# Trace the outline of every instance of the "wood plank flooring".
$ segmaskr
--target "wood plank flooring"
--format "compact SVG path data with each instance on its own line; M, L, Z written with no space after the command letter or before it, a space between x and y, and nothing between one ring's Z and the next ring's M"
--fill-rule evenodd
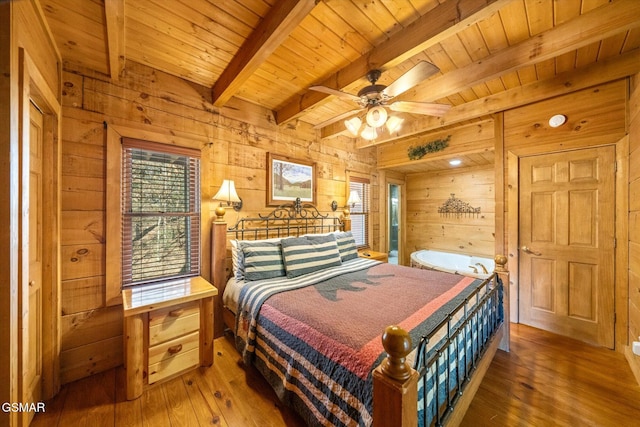
M621 354L521 325L512 325L511 353L498 352L463 421L462 426L611 426L622 427L640 425L640 389L625 359ZM245 371L230 339L221 337L215 341L215 362L212 368L195 370L164 384L150 388L136 401L125 401L124 373L122 367L71 383L63 387L58 396L46 403L46 412L38 414L32 423L33 427L162 426L222 426L235 427L254 426L295 427L304 425L298 417L280 404L272 390L254 369Z

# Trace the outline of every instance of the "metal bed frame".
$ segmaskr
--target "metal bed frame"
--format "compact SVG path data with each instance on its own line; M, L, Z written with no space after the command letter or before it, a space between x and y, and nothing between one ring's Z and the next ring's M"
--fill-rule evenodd
M227 232L234 234L236 239L243 240L247 238L253 240L294 236L312 233L321 233L344 230L344 223L340 218L321 213L314 205L302 202L298 197L293 203L280 205L267 215L258 214L258 217L247 217L239 219L234 225L228 228Z
M424 417L419 421L420 425L430 425L440 426L452 422L459 417L460 411L453 410L461 405L463 414L489 364L479 362L486 352L492 358L498 345L508 352L508 288L503 288L501 277L508 282L508 274L506 267L507 258L498 254L496 258L496 272L478 288L488 288L481 296L477 290L451 311L430 336L423 337L417 348L413 369L418 379L417 385L425 396L429 388L435 389L435 409L430 417L428 407L424 407ZM313 205L296 200L291 203L280 205L268 214L239 219L233 226L221 228L230 237L241 240L253 240L338 231L349 231L350 219L323 214ZM387 395L385 402L399 402L400 407L407 405L416 409L417 400L405 401L410 394L401 393L396 395ZM383 344L388 354L384 364L391 365L405 364L404 356L399 360L395 353L387 348L383 337ZM374 404L374 427L386 425L386 417L380 417ZM379 387L380 383L376 376L389 378L383 366L378 366L373 380ZM461 357L458 348L461 339L466 348ZM394 414L393 424L404 425L406 420L398 422ZM223 292L225 282L221 281L216 287ZM218 252L225 253L223 238ZM405 381L392 376L390 381ZM455 362L455 368L450 371L448 367ZM472 352L467 351L468 345L474 348ZM451 349L453 345L456 349L454 357ZM478 370L481 377L472 374ZM497 340L497 332L503 332ZM224 269L224 263L217 268ZM391 388L401 390L397 385ZM442 333L444 327L447 333ZM439 391L443 386L445 391Z

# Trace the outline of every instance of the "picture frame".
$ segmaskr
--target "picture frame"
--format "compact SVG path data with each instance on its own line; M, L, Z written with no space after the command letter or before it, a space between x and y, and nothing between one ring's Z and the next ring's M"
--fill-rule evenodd
M293 159L283 156L267 153L267 206L276 206L294 201L299 198L301 202L306 203L316 204L316 189L317 185L316 174L316 162Z

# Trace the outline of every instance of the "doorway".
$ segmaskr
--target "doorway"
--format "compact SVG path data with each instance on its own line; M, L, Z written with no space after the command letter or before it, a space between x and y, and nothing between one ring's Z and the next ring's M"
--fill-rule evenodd
M392 264L399 264L400 239L401 197L401 188L400 184L390 183L388 185L388 202L387 210L388 216L387 220L388 228L387 232L388 240L387 244L388 252L388 262Z
M42 400L42 309L43 305L42 296L43 264L43 211L42 207L43 193L43 161L44 116L42 111L31 101L29 111L29 149L28 209L28 285L20 295L19 301L20 325L21 370L22 374L20 389L22 402L38 402ZM35 414L29 411L23 421L23 425L29 424Z
M19 265L16 302L17 316L17 361L15 382L16 398L22 402L36 402L49 399L58 392L60 385L59 365L60 355L60 227L60 203L61 162L60 127L61 107L55 95L23 48L19 49L20 78L19 116L20 126L18 146L19 152L18 174L19 178L18 259ZM34 412L19 412L16 418L17 425L28 426Z
M522 323L613 349L614 344L615 222L615 148L610 146L564 152L520 158L519 263L519 319Z

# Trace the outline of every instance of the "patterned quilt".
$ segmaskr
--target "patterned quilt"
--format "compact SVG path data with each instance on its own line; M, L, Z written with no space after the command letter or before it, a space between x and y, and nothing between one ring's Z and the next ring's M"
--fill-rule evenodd
M246 363L253 363L269 381L281 400L296 410L309 425L368 426L372 424L372 372L384 356L381 335L387 325L396 324L410 332L414 346L446 317L449 312L469 295L483 281L457 275L393 265L359 258L337 267L291 279L273 279L247 283L241 292L236 323L236 344Z

